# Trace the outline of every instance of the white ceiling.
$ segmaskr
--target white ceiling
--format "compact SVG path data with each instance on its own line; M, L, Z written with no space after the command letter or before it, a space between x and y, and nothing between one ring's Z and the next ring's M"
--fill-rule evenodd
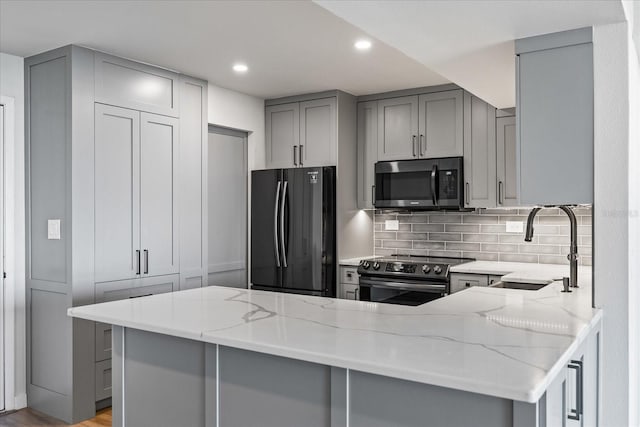
M455 82L498 107L514 106L514 72L513 39L625 19L620 0L546 0L536 1L506 0L354 1L350 0L284 1L56 1L0 0L0 51L21 56L27 56L71 43L78 44L173 69L206 79L213 84L256 96L268 98L337 88L358 95L405 88ZM369 53L356 52L353 48L354 40L368 35L374 44ZM245 61L251 69L246 75L238 76L230 68L235 61Z
M266 98L339 88L356 95L420 86L448 83L446 79L395 49L373 39L374 45L369 53L356 52L352 45L357 39L366 36L364 32L309 1L22 1L0 0L0 51L21 56L27 56L69 44L78 44L126 57L176 70L206 79L215 85ZM235 61L245 61L251 69L246 75L238 76L230 68Z
M515 68L513 40L520 38L594 25L625 21L625 17L621 0L463 0L395 1L313 0L318 4L413 58L499 108L515 106Z

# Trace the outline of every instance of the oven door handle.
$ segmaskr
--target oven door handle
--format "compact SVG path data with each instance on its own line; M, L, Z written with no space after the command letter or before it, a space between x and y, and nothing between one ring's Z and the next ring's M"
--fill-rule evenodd
M368 286L382 288L388 288L429 292L446 292L446 283L412 283L381 280L370 280L360 277L359 284L361 286Z

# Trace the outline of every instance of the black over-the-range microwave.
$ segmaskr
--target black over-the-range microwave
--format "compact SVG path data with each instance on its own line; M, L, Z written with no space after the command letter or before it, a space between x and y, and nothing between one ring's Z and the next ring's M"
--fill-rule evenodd
M448 158L424 159L397 161L384 161L375 163L375 173L374 204L375 208L399 208L406 209L439 210L443 209L459 210L464 208L463 157L450 157Z

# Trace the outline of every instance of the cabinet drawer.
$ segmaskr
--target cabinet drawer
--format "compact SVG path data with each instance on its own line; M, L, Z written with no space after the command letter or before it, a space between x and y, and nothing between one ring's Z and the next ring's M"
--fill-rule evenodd
M450 293L454 293L473 286L488 286L489 282L489 276L485 275L467 274L452 274L450 280Z
M111 359L101 361L95 363L95 400L98 401L105 399L110 398L112 394L112 376Z
M178 93L179 89L178 74L159 68L154 67L96 52L95 57L95 100L99 102L149 112L178 117Z
M95 297L96 303L106 302L157 294L171 292L179 288L179 275L169 275L139 279L134 279L110 282L96 283L95 288Z
M359 287L358 285L343 283L341 285L341 289L340 298L344 299L353 300L359 300Z
M341 269L341 283L354 284L359 284L359 276L357 272L357 268L356 267L350 268L352 267L344 267L342 268Z
M502 276L498 275L492 275L488 276L488 285L491 285L497 282L501 281Z
M111 332L112 328L110 324L95 322L95 361L97 362L112 358L111 357L112 336Z

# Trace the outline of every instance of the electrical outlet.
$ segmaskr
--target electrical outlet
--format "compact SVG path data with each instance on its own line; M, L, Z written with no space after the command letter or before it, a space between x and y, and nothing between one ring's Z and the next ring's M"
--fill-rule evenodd
M524 223L521 221L506 221L506 232L511 233L523 233L524 229Z
M395 231L399 230L399 221L397 220L385 220L385 230L391 231Z
M61 220L59 219L54 219L52 220L48 220L48 226L47 231L48 233L47 238L50 240L60 240L61 238Z

